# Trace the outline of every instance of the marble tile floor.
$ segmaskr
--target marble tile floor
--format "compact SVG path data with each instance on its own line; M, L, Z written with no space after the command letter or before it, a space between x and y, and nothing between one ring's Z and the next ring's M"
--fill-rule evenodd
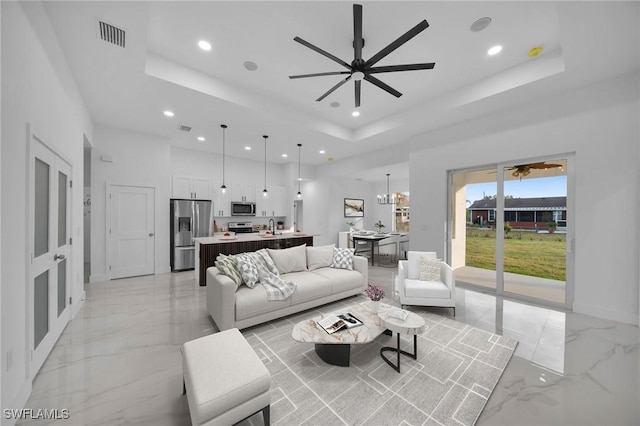
M131 278L87 285L87 300L76 318L70 322L34 381L32 394L25 408L67 408L71 414L69 420L20 422L17 424L114 425L190 425L187 401L182 392L180 345L184 342L217 331L206 313L205 288L195 286L192 271ZM640 425L640 335L638 327L567 312L556 311L459 288L455 320L516 339L521 342L477 423L482 425ZM394 268L370 267L370 281L387 288L387 303L393 302ZM452 309L411 307L447 316L452 317ZM256 416L245 424L262 424ZM298 314L290 318L294 322L300 319ZM316 418L327 419L320 411Z

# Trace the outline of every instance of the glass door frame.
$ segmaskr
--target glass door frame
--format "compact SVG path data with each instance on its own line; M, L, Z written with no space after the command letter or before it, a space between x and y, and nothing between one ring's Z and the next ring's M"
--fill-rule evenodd
M561 154L495 163L496 164L450 170L447 171L447 209L445 237L445 252L446 260L450 265L452 261L452 242L453 234L455 199L453 192L453 176L457 173L463 173L492 168L496 169L496 286L495 290L484 288L480 291L494 293L499 296L506 296L510 298L547 306L572 311L575 291L574 282L574 260L576 211L575 206L575 153L569 153ZM505 170L515 164L529 163L556 160L561 158L567 161L566 169L567 183L567 215L566 238L566 269L565 292L565 303L563 304L507 291L504 290L504 176Z

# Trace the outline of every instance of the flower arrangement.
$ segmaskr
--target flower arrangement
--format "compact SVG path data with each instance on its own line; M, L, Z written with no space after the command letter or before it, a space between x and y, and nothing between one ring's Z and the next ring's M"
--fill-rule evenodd
M370 300L375 301L379 301L384 298L385 293L384 288L376 286L370 283L369 283L367 287L364 292L364 293Z
M380 233L382 232L382 228L386 227L385 226L381 221L382 220L378 220L378 222L374 224L374 227L378 228L378 233Z

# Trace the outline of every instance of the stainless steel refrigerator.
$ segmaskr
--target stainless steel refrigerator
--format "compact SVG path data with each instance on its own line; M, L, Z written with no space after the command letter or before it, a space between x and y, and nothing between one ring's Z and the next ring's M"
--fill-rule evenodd
M194 269L195 263L195 243L192 238L203 237L211 236L210 230L212 207L212 202L205 200L170 199L170 261L171 271L180 271Z

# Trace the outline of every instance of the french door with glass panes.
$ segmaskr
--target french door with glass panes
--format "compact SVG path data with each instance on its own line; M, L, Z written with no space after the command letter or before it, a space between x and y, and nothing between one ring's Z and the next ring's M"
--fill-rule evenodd
M47 147L36 137L32 135L29 174L30 199L29 203L30 223L30 273L28 334L32 351L30 369L32 378L41 367L70 318L69 296L70 258L71 251L70 228L71 165Z

